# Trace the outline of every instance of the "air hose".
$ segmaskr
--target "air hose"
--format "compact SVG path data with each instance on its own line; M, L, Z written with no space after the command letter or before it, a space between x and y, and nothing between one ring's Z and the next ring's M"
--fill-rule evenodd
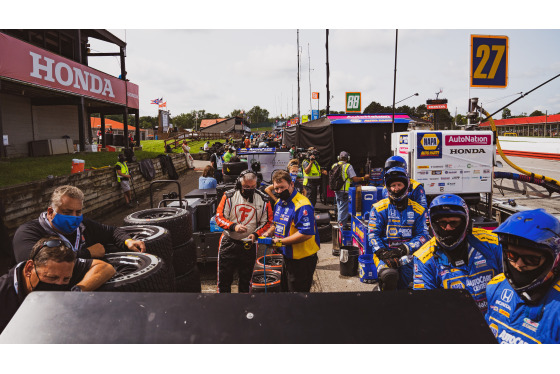
M539 179L549 183L536 183L538 184L542 184L545 186L549 186L548 190L550 191L549 187L556 190L554 191L560 193L560 182L552 178L542 175L533 173L523 169L516 165L506 157L501 148L499 142L497 135L497 129L493 119L485 109L480 108L482 112L486 115L489 120L492 130L495 135L497 151L506 163L519 172L526 175L531 178L527 181L535 184L534 180Z

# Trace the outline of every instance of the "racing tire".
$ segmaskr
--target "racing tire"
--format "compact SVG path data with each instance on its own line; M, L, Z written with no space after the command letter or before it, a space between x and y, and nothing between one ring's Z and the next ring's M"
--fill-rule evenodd
M331 220L330 214L327 212L322 212L320 213L315 213L315 219L316 223L318 226L322 226L328 224L330 224Z
M332 241L332 226L329 222L329 224L318 226L318 231L320 243L326 243Z
M266 256L266 270L273 270L277 271L281 273L283 268L284 259L282 254L271 254ZM255 263L254 270L264 270L264 255L256 259Z
M225 175L224 173L223 178L223 182L226 183L235 183L239 177L239 175Z
M202 289L201 286L200 273L196 265L190 272L176 277L175 280L175 292L194 293L201 293Z
M192 226L192 212L183 208L173 207L163 207L159 208L153 208L135 212L125 217L124 222L125 226L150 225L160 226L166 229L170 232L172 241L172 246L175 247L180 245L192 238L193 227Z
M181 276L190 272L195 268L197 261L197 252L195 243L192 237L190 240L180 246L173 248L173 267L176 277Z
M172 288L164 271L164 263L162 259L152 254L132 252L117 252L119 253L106 254L102 260L112 265L116 269L116 274L104 284L96 290L98 291L115 292L171 292Z
M222 170L224 176L227 175L235 175L237 176L241 174L241 172L248 169L248 163L239 161L240 162L227 162L223 163Z
M254 270L253 272L250 290L250 293L258 293L281 292L281 273L277 271L273 270L266 270L266 275L264 270ZM266 284L265 281L265 276L266 278Z

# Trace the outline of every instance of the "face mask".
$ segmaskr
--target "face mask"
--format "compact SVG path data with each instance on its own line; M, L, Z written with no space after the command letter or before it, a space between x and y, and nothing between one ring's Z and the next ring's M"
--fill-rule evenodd
M288 189L286 189L284 190L278 194L278 196L281 200L286 201L288 201L291 195Z
M39 281L35 287L32 286L32 291L67 291L70 289L69 288L68 284L62 284L62 285L44 282L39 278L35 265L34 266L36 275Z
M452 230L446 230L441 228L435 221L432 227L437 237L437 241L447 247L446 249L452 250L448 247L456 246L457 243L462 240L465 233L466 224L462 218L461 224L456 228Z
M62 232L66 234L74 233L81 223L83 219L83 215L77 216L71 216L59 214L56 214L53 219L52 222L55 227Z
M291 179L292 177L292 182L295 182L297 178L297 173L290 173Z
M242 189L241 194L242 195L244 199L248 200L252 200L253 197L255 192L255 189Z

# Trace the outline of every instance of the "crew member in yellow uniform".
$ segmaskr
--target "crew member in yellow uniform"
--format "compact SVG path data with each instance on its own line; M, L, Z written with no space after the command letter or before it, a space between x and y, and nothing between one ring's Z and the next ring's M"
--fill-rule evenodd
M302 163L302 168L304 176L304 180L303 184L308 190L309 201L310 201L312 207L314 207L317 201L317 189L320 185L320 180L321 174L327 174L327 172L321 169L319 164L316 159L318 156L318 151L314 147L310 147L308 151L308 157Z
M308 199L294 189L294 184L289 173L280 169L273 174L272 179L275 193L279 196L274 208L274 243L280 243L279 251L284 255L284 268L285 280L288 292L309 292L311 288L313 277L318 259L317 253L320 248L318 232L314 217L314 210Z
M123 191L126 204L130 207L134 207L134 205L131 201L130 183L129 181L131 178L126 160L124 154L118 154L118 161L116 164L115 169L117 176L117 180L120 184Z

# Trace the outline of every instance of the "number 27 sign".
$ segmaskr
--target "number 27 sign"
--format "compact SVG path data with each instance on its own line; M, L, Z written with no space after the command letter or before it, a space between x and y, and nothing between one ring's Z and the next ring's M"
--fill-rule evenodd
M471 35L471 54L470 87L503 88L507 87L508 81L508 45L509 41L507 36Z

